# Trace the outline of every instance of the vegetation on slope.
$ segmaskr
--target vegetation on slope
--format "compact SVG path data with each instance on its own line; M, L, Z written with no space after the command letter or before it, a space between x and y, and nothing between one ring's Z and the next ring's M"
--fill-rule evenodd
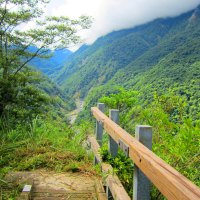
M200 94L199 90L200 82L200 41L200 18L199 11L199 7L194 11L190 12L176 18L168 19L174 23L171 29L167 28L168 32L161 37L157 43L149 48L136 58L130 59L129 63L120 68L120 61L123 62L123 58L124 49L118 49L118 61L104 60L104 63L95 57L96 53L101 58L107 55L106 48L102 50L102 47L85 60L85 62L80 69L71 76L74 78L80 78L81 85L76 81L75 87L83 91L83 96L86 95L85 104L85 109L80 114L77 120L77 124L83 119L91 120L90 107L96 105L97 102L104 102L110 108L115 108L120 109L120 125L130 133L134 135L134 128L136 124L147 124L153 126L153 150L156 154L167 162L200 187L199 177L200 155L200 128L200 115L199 104ZM107 160L116 167L116 171L119 175L127 190L131 195L132 178L131 165L124 166L124 158L120 156L115 159L110 158L107 152L103 150L103 154ZM163 199L159 192L154 189L152 191L152 199ZM85 74L91 82L90 86L84 84L81 79ZM119 67L116 73L109 77L110 70L112 71L115 67ZM120 48L120 41L125 41L123 37L116 41ZM64 83L74 85L70 78ZM115 54L116 47L110 51L109 55ZM68 88L68 85L63 84L63 88ZM118 168L123 169L120 174ZM148 35L153 34L153 29ZM103 71L103 67L108 70ZM73 88L69 91L73 93ZM161 24L165 27L165 23ZM90 69L91 73L87 73ZM78 75L82 72L82 76ZM162 22L166 21L161 19Z
M43 55L45 55L46 53L47 57L46 59L42 58L35 58L30 61L30 65L33 66L52 78L54 77L54 73L55 74L60 70L61 70L65 62L67 62L68 59L72 53L70 50L66 49L62 49L58 50L54 50L56 51L49 50ZM33 52L37 50L37 48L35 47L29 47L29 51ZM52 57L49 57L50 56Z
M130 29L122 31L114 32L97 40L93 45L89 46L80 52L78 51L74 54L73 58L67 62L66 67L62 71L65 75L57 78L57 82L61 85L64 90L73 95L77 92L80 92L83 97L87 95L90 90L95 86L101 85L107 83L110 79L117 83L125 85L130 79L134 79L135 75L144 71L153 66L170 53L176 50L180 46L186 43L190 46L190 41L186 38L193 38L185 29L189 31L191 27L198 30L197 25L199 28L198 21L189 27L189 19L193 13L193 11L190 12L175 18L159 19L149 23ZM118 77L114 77L118 74Z
M43 8L49 2L45 0L8 0L4 1L0 1L0 185L1 199L14 199L18 192L4 193L12 186L4 180L4 175L12 170L32 170L42 168L59 171L86 171L90 169L90 156L87 155L85 150L81 145L85 137L85 132L83 126L77 130L72 129L64 117L67 111L71 110L75 106L73 102L58 86L38 72L32 69L29 65L34 58L40 59L47 57L50 49L58 50L72 44L76 44L80 41L80 37L76 34L79 28L85 29L89 28L91 21L89 17L83 16L76 20L72 20L67 17L42 16L44 12ZM21 31L22 26L30 21L36 24L35 28Z
M153 152L197 185L200 186L199 174L200 154L199 148L200 134L200 120L195 120L187 116L187 104L186 99L176 95L172 92L160 96L154 93L154 100L149 104L145 106L138 101L140 93L133 91L128 91L121 89L121 91L117 93L102 97L98 102L104 102L107 106L107 108L114 108L120 110L120 125L131 134L134 135L135 131L135 126L139 124L147 124L153 126ZM103 147L103 155L106 161L110 162L116 169L116 171L130 195L132 195L133 165L130 161L125 159L121 152L118 157L112 158ZM153 187L152 194L152 199L163 199L162 195Z
M168 91L173 91L175 95L179 95L186 99L188 103L187 111L187 115L192 117L194 119L199 119L199 108L198 103L200 96L199 92L200 60L199 54L200 36L200 27L199 25L200 17L196 11L192 11L181 16L174 18L162 20L158 20L163 22L163 28L168 23L173 25L171 29L161 38L157 44L149 49L137 58L132 60L128 65L118 70L110 80L109 79L103 84L99 82L100 86L92 79L91 81L92 87L88 89L88 85L81 84L80 86L74 85L79 90L88 93L85 101L86 109L89 108L97 102L100 97L108 94L117 92L116 88L120 85L127 89L136 90L140 92L140 99L141 103L147 105L153 101L153 93L156 92L160 95L164 94ZM99 65L98 69L94 67L98 61L91 59L91 65L82 66L82 71L83 71L90 67L90 70L96 73L97 79L95 80L102 80L102 76L107 77L107 71L101 76L95 72L101 69L101 62ZM114 63L111 63L112 66L104 67L109 71L114 68ZM72 76L77 79L76 75L79 71ZM89 74L88 79L94 78ZM73 83L70 83L71 87L73 91ZM118 54L123 54L123 51L119 51ZM77 76L81 81L83 74L82 77ZM148 35L154 34L151 31ZM149 27L148 23L145 27ZM119 39L117 43L121 43ZM195 9L199 11L199 8Z
M24 125L19 125L14 129L6 130L5 128L0 130L1 135L0 150L1 159L0 164L0 179L1 195L2 199L15 198L21 190L16 191L17 188L21 189L19 183L10 183L4 180L4 176L11 171L20 171L29 170L44 169L59 172L66 172L70 171L74 172L91 173L91 174L95 173L92 167L91 157L87 152L86 154L86 149L82 146L85 141L86 133L85 135L87 125L83 125L77 129L79 130L78 134L76 128L71 128L64 123L55 120L49 119L44 120L38 117L31 122L29 127L24 127Z
M38 12L30 12L25 8L33 6L35 1L20 1L22 13L17 11L4 16L8 19L14 15L18 20L17 25L11 20L1 19L2 23L0 34L2 46L0 46L0 121L1 144L0 181L1 186L9 185L3 180L3 176L11 170L32 170L42 168L59 171L87 171L91 169L90 157L81 145L88 130L88 124L82 125L88 120L92 120L88 110L99 101L104 102L111 108L120 109L120 125L134 135L134 125L139 124L148 124L154 127L153 151L196 184L200 186L199 177L199 152L200 130L199 101L200 95L199 91L200 65L199 49L200 29L199 23L200 19L199 8L175 18L159 19L147 24L131 29L114 32L97 40L94 45L84 46L72 56L64 68L57 75L53 74L54 77L64 90L68 92L67 95L48 79L28 67L27 63L35 57L42 58L53 43L49 44L48 22L55 23L53 27L55 31L52 36L59 35L61 30L66 31L63 23L67 21L73 26L79 24L86 28L88 24L88 18L82 18L78 21L71 21L67 18L48 18L44 25L45 30L33 30L26 32L19 32L16 27L22 23L38 17L39 10L35 4L35 8ZM121 155L113 160L105 150L103 156L113 164L127 190L131 193L133 164ZM69 96L78 95L86 97L85 108L77 120L80 125L78 129L67 124L64 111L72 109L74 105ZM29 51L30 45L35 46L39 43L45 44L34 53ZM152 199L163 199L158 191L153 190ZM77 31L67 42L76 43L78 38L74 35ZM5 12L6 7L1 3L0 13ZM11 44L7 44L8 39L12 39ZM59 44L55 44L55 48L60 48ZM15 4L15 0L7 2ZM36 42L29 43L30 39ZM116 168L122 168L121 172ZM12 31L6 27L11 27ZM40 83L42 78L44 82Z

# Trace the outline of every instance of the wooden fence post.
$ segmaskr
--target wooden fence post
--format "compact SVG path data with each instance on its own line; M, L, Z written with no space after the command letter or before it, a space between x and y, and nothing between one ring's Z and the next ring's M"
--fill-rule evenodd
M102 142L103 132L103 124L100 122L96 120L96 137L98 144L99 142L100 148L102 146ZM103 103L98 103L97 106L100 111L104 112L105 108L105 104Z
M111 136L109 136L108 147L109 152L110 152L113 157L116 157L118 153L118 144L113 140ZM110 109L109 112L109 116L111 120L118 124L119 124L119 110L115 109Z
M150 200L150 182L149 180L137 166L135 164L134 171L134 176L133 195L133 199L136 200ZM145 126L139 125L137 126L136 127L135 134L135 138L150 150L152 149L152 127L150 126Z

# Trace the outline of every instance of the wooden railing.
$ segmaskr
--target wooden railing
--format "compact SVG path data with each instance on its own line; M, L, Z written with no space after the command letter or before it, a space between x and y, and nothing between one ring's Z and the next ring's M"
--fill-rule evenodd
M119 120L118 113L120 112L117 110L110 110L110 116L108 117L103 113L105 105L99 102L98 107L92 107L91 110L93 115L96 119L96 139L91 137L89 139L92 145L92 149L95 151L96 162L102 162L101 157L98 151L102 144L103 128L109 135L109 143L108 141L109 150L112 156L117 156L118 147L122 149L128 157L129 157L133 160L135 167L134 171L133 198L135 200L146 200L150 199L150 180L167 199L176 200L200 200L200 189L185 177L161 159L157 156L151 151L152 131L152 127L148 126L136 126L136 133L135 131L136 138L133 137L128 133L124 130L117 124ZM107 186L109 191L115 199L122 199L120 200L130 199L124 191L114 188L112 184L109 185L109 181L107 181ZM107 167L102 167L103 171L109 171L105 169ZM116 182L116 177L110 182ZM118 182L118 187L122 187L120 182ZM94 144L97 139L98 143Z

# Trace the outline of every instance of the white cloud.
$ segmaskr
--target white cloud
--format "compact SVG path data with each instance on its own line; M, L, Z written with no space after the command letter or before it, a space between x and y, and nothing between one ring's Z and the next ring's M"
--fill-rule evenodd
M121 29L133 27L140 24L145 23L154 19L161 17L165 17L176 16L184 12L186 12L194 8L200 4L200 0L52 0L50 4L47 7L47 14L54 15L65 15L70 17L75 18L83 14L91 15L94 19L93 25L91 29L81 33L87 43L91 43L95 40L100 36L104 35L114 30L119 30Z

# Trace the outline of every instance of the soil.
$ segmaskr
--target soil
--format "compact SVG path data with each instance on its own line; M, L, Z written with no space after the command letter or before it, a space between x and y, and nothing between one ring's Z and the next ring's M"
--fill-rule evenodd
M98 177L85 174L81 173L59 173L51 172L43 170L37 170L39 171L27 172L13 172L9 173L6 177L6 181L13 182L18 182L25 185L32 185L31 199L36 200L43 200L47 199L49 200L54 199L63 200L67 199L80 200L84 199L93 200L97 199L96 187L100 187L101 183ZM103 189L101 192L104 193Z

